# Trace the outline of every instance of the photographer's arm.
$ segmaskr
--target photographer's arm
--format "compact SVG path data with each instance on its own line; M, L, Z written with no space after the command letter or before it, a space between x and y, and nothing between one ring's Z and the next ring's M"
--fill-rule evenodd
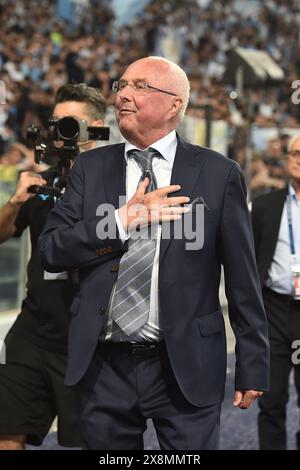
M29 172L23 172L20 177L15 193L11 197L7 203L0 209L0 243L4 242L15 234L16 230L15 221L20 209L25 202L30 198L34 196L34 194L28 193L28 188L33 185L41 186L47 183L40 175Z
M103 229L101 229L101 221L107 220L107 214L103 215L95 215L88 219L83 219L83 202L84 198L83 191L85 183L84 177L84 173L81 162L81 155L76 158L68 180L68 186L62 199L58 201L50 212L44 229L39 240L39 247L41 254L42 264L47 271L56 272L78 268L86 268L99 265L114 257L119 256L125 251L125 247L120 239L115 218L115 211L112 206L109 216L112 226L112 233L109 238L105 232L105 224L103 224Z

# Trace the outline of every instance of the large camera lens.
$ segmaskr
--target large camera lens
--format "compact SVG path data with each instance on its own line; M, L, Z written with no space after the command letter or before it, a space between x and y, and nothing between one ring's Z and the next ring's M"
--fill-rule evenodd
M62 118L57 122L56 129L58 137L62 140L77 140L78 137L80 132L80 125L76 118L72 117L68 116L70 117L66 117Z

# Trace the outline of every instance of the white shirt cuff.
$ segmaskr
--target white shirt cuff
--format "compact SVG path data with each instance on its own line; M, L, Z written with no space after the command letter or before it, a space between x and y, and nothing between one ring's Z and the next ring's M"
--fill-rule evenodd
M130 237L128 233L128 232L125 231L119 217L118 210L117 208L115 211L115 217L119 233L120 238L123 243L129 239Z

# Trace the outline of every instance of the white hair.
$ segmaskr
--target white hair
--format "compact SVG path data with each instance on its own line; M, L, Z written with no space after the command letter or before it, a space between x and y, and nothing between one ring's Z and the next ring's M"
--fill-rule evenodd
M300 135L294 135L296 136L292 136L289 140L287 150L289 153L297 140L300 140Z
M165 58L157 56L149 56L144 59L149 59L162 62L168 65L170 70L171 80L171 87L170 91L174 91L182 100L182 105L179 112L179 120L182 120L185 114L186 109L189 101L190 93L190 84L187 76L184 70L179 66L175 63Z

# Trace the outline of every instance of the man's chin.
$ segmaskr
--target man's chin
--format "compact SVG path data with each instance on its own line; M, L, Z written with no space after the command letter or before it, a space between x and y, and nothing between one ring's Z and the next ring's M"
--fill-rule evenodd
M119 121L119 126L120 132L121 132L123 136L127 138L127 134L129 136L133 133L135 128L127 122L122 122L122 120Z

